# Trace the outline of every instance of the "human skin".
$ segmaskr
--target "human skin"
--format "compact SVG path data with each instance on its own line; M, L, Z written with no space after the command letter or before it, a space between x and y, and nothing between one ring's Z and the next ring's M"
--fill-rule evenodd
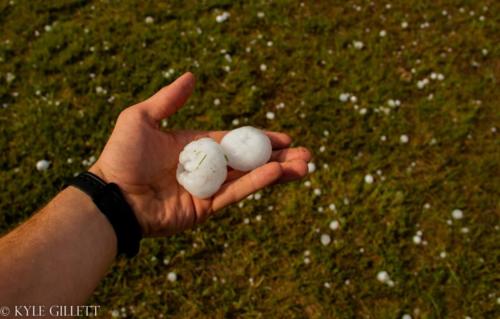
M310 152L304 148L289 148L292 139L287 135L277 132L266 132L274 148L270 162L250 172L229 171L225 182L214 196L206 199L199 199L190 195L176 180L176 170L179 154L186 144L201 137L211 137L220 143L225 131L161 131L159 122L176 112L187 100L194 88L194 75L187 73L143 102L127 108L120 114L112 133L99 158L89 170L106 181L118 184L125 198L133 209L145 237L166 236L180 232L204 221L215 212L271 184L296 180L307 174L307 162L310 158ZM27 221L0 239L0 304L8 306L21 305L84 304L116 258L117 240L112 226L87 195L71 186L63 190L43 208Z

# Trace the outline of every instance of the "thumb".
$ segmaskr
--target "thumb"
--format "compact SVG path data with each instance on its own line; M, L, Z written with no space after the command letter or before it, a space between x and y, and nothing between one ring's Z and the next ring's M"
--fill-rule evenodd
M173 114L184 105L192 93L195 85L195 79L193 74L189 72L186 72L172 83L162 89L142 103L141 102L141 107L154 121L159 121Z

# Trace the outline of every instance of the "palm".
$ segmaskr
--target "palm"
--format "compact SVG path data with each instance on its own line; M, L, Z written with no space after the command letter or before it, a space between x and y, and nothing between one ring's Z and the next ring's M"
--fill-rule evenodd
M247 174L235 171L230 172L226 181L215 195L208 199L199 199L189 194L176 180L176 171L179 154L186 144L203 136L209 136L219 141L225 133L221 131L206 132L188 131L163 132L157 127L158 120L173 113L167 110L167 114L148 114L143 108L152 108L153 103L159 104L163 98L173 99L164 92L163 96L157 97L161 92L149 100L128 109L120 115L114 130L95 167L105 180L118 184L136 214L145 234L152 236L172 234L186 229L206 219L212 212L241 199L261 188L280 179L284 181L297 178L304 175L309 154L305 149L286 149L291 140L285 134L268 132L275 150L271 162ZM183 104L191 92L180 91L172 97L178 99L177 104ZM171 91L176 88L167 87ZM182 80L185 76L170 86Z

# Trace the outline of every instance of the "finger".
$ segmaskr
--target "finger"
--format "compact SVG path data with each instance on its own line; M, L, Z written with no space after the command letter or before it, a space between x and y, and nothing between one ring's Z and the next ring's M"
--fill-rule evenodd
M311 159L311 155L310 151L306 148L302 147L297 147L295 148L287 148L279 150L273 151L271 157L271 161L285 162L297 159L301 159L307 162Z
M284 183L294 181L302 178L308 175L308 171L307 162L301 159L296 159L280 163L283 172L282 176L275 183ZM230 182L239 178L247 173L239 171L234 170L234 171L229 172L225 182L226 183Z
M297 159L282 163L281 166L283 173L281 177L275 183L284 183L294 181L302 178L306 176L308 172L307 162L301 159Z
M307 163L311 157L310 152L306 148L302 147L298 147L296 148L289 148L281 150L274 151L271 157L270 161L274 161L286 164L287 165L291 165L286 162L299 160L305 162L305 166L307 170ZM246 172L235 170L229 170L227 174L226 182L232 181L246 174ZM284 178L286 176L281 176L280 180ZM293 167L296 168L296 166Z
M291 143L292 142L292 138L288 135L284 133L280 132L268 131L264 131L264 132L269 138L271 142L273 149L279 149L288 147ZM208 136L212 138L218 142L219 143L222 139L229 131L210 131L212 132L208 132Z
M193 73L187 72L182 75L169 85L163 88L144 102L139 104L144 110L153 120L157 122L175 113L180 108L183 106L192 93L195 83L195 79Z
M276 162L270 162L256 169L233 181L224 184L215 196L212 202L212 210L215 211L221 209L221 208L245 198L249 195L271 184L277 180L282 176L283 172L280 164Z

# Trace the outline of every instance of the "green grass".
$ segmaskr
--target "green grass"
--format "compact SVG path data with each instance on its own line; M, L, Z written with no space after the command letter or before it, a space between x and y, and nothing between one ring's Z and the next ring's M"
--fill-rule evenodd
M188 69L197 75L197 90L185 107L168 121L168 128L231 129L233 119L256 126L285 131L294 138L294 144L311 148L318 169L308 177L310 188L299 182L267 189L260 200L249 199L223 211L198 229L165 239L145 239L140 253L132 262L118 260L88 303L101 305L101 315L111 317L111 312L124 307L129 318L398 318L407 313L416 318L492 318L500 316L500 223L500 145L497 131L500 127L500 68L499 23L500 7L497 1L406 1L402 2L358 1L359 11L348 1L240 1L74 1L13 1L0 1L0 229L4 233L27 218L61 189L67 179L86 168L82 161L98 155L111 131L115 117L125 107L144 99ZM444 81L433 80L421 90L416 83L434 72L444 74ZM394 288L377 281L375 275L385 269L395 283ZM342 92L355 94L358 107L338 100ZM49 171L37 172L34 164L41 159L52 161ZM448 225L453 209L463 209L465 217ZM419 229L428 245L415 245L411 239ZM215 16L226 10L232 15L225 23L216 23ZM332 235L332 243L325 247L319 242L322 232ZM327 227L332 219L340 220L340 228L334 232ZM179 274L175 284L166 279L170 270ZM402 105L392 108L387 106L388 99L399 99ZM366 173L375 176L374 184L363 183ZM363 41L363 50L354 49L352 41ZM266 120L267 111L276 112L276 120ZM310 250L310 264L304 264L304 251ZM401 134L408 134L408 144L399 143ZM147 16L154 17L154 24L144 23ZM322 189L321 196L314 196L314 188ZM229 63L221 50L231 55ZM327 207L336 204L336 213ZM283 101L284 109L274 108Z

